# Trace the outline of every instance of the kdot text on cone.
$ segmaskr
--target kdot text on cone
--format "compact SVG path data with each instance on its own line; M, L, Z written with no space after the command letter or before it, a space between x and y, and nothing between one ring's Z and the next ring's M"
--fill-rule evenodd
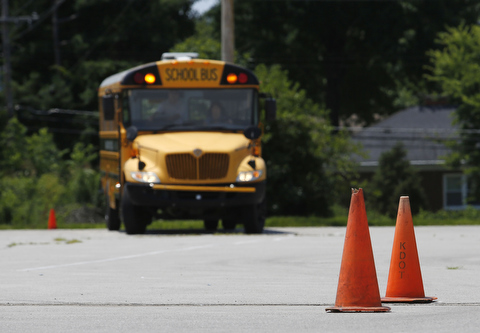
M347 225L342 259L337 292L335 306L325 309L329 312L389 312L391 308L382 306L380 296L378 284L366 213L362 189L352 189L352 194Z
M417 302L426 303L431 302L437 299L436 297L425 297L422 277L415 237L409 198L407 195L400 198L396 223L389 273L386 292L386 296L382 298L382 302Z

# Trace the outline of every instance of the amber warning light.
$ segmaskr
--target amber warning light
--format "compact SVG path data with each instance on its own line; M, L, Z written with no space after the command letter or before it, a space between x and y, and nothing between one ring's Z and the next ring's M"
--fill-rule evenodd
M156 79L154 75L151 73L147 73L149 74L146 74L144 78L146 83L148 84L152 84L155 83Z
M236 74L232 73L228 74L227 78L227 82L231 84L233 84L237 82L238 78Z
M151 73L144 74L139 72L134 75L134 79L135 83L140 84L145 84L143 83L151 84L155 83L156 79L155 75Z

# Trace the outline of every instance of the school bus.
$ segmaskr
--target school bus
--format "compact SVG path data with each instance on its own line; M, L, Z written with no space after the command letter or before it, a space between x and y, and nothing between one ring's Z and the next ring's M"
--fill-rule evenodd
M261 154L261 138L264 130L261 121L261 109L265 110L264 121L274 120L276 112L276 101L259 92L259 80L249 69L221 61L198 59L195 53L170 53L162 55L162 60L138 66L106 78L101 84L98 91L100 118L100 157L101 185L106 201L106 222L108 230L120 230L122 221L127 234L142 234L153 219L202 219L207 230L217 230L220 219L224 229L233 229L242 223L246 233L262 233L266 215L266 166Z

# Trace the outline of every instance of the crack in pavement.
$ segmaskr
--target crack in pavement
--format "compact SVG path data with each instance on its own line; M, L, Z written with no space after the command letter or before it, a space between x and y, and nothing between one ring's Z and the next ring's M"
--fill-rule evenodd
M223 307L262 307L266 306L279 307L317 307L332 306L331 303L270 303L126 303L110 303L106 302L100 303L72 302L56 302L48 303L50 302L43 303L25 302L11 303L7 302L5 303L0 303L0 307L15 306L77 306L120 307ZM417 306L436 306L473 307L480 306L480 303L448 303L435 302L431 303L389 303L396 307L402 306L406 307Z

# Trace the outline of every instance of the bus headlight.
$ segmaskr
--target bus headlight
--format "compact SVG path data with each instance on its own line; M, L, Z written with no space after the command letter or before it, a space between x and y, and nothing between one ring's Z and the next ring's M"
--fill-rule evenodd
M145 183L160 183L160 180L157 175L153 172L143 172L138 171L134 172L131 172L131 177L137 181Z
M236 181L239 182L247 182L254 181L258 179L262 176L262 170L253 170L255 171L240 172L237 177Z

